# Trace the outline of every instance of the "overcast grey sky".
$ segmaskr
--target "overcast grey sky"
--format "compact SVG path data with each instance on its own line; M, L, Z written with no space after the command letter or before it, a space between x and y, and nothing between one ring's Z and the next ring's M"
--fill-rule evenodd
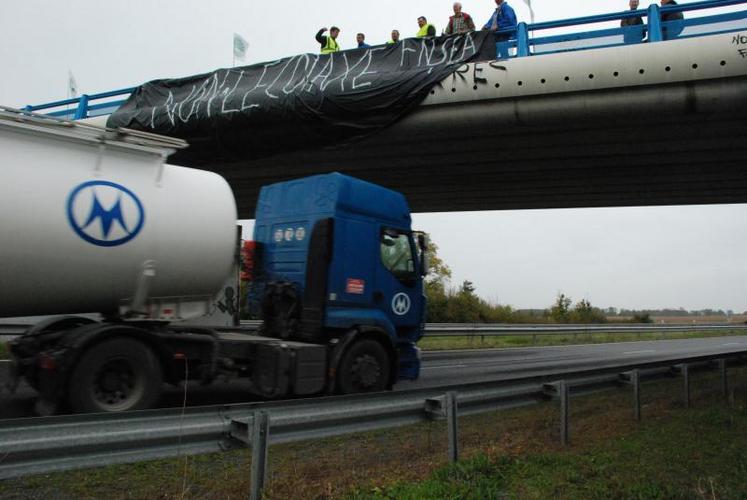
M484 298L518 307L547 307L559 291L602 307L649 308L673 307L747 310L747 264L743 255L747 236L747 205L524 211L416 215L415 224L432 234L446 262L454 269L454 284L470 278ZM18 107L66 98L69 70L74 74L80 92L93 93L133 86L152 79L185 76L232 65L232 33L237 32L250 42L247 64L319 49L313 37L318 28L335 24L342 28L341 41L343 48L353 47L356 32L365 32L370 43L383 43L394 27L408 37L417 31L416 17L426 15L441 31L451 12L452 1L416 0L349 0L261 2L254 0L131 0L124 2L101 0L0 0L0 15L4 26L0 33L0 104ZM538 22L627 9L627 1L587 0L580 1L532 0ZM494 8L493 0L465 0L463 9L484 24ZM522 0L509 0L520 20L529 21L529 12Z

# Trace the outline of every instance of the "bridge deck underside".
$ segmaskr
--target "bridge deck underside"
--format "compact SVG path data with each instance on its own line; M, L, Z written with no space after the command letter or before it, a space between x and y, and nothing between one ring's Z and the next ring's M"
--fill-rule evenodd
M289 153L244 164L202 165L225 175L235 191L241 218L252 218L259 188L269 183L310 174L340 171L404 192L415 212L734 203L747 203L747 78L741 78L491 101L476 101L459 105L423 106L393 127L367 139L332 150Z

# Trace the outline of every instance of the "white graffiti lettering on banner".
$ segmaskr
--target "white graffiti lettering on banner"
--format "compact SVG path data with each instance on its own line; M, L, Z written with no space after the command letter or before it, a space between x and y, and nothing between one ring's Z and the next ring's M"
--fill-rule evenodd
M282 95L301 95L305 93L324 98L327 93L343 94L365 88L373 88L378 80L369 78L379 72L370 70L378 57L391 55L393 48L380 46L361 51L338 52L327 55L302 54L264 64L256 82L247 81L257 69L241 68L219 70L192 85L186 94L186 87L170 89L160 105L152 106L150 116L150 127L156 130L158 118L163 115L171 125L186 124L194 120L235 113L243 113L261 108L263 99L280 99ZM472 33L451 37L441 42L434 39L408 40L401 44L400 67L433 69L442 66L457 64L474 56L479 51Z

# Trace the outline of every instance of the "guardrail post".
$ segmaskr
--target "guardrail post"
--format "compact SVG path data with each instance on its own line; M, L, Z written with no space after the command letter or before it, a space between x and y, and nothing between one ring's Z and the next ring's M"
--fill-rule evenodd
M683 388L683 394L684 404L685 408L689 409L691 405L690 396L690 388L689 367L688 363L683 364L681 369L682 371L684 387Z
M267 476L267 463L269 432L269 416L267 412L261 411L254 413L251 445L252 449L251 477L250 492L250 500L261 500L262 493Z
M634 369L631 373L631 383L633 387L634 411L634 416L636 421L639 422L641 421L641 410L640 387L640 372L638 369Z
M78 105L74 117L75 120L83 119L87 117L88 113L88 106L89 96L86 94L81 94Z
M562 445L566 447L569 443L569 388L567 383L564 379L559 382L558 388L560 400L560 411L561 427L560 431Z
M722 394L724 398L728 398L728 389L727 368L727 364L725 359L719 359L718 364L721 377L721 384Z
M458 406L456 392L446 392L445 405L448 433L449 457L450 462L454 463L458 461L459 450L458 435Z
M661 42L663 39L660 12L660 8L657 4L652 4L648 7L647 22L648 42Z
M517 24L517 57L526 57L530 55L529 43L529 39L527 25L524 21Z

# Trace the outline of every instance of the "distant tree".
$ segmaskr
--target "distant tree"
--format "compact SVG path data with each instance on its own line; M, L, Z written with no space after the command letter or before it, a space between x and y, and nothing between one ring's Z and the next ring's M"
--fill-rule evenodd
M429 262L429 270L424 279L424 289L427 300L426 315L426 320L430 322L449 322L447 314L447 306L448 300L446 287L452 275L451 269L444 262L438 254L438 245L430 239L427 251Z
M565 323L569 322L569 314L572 302L571 298L562 293L559 293L554 304L549 311L549 318L556 323Z
M475 289L475 288L472 282L468 280L464 280L462 284L460 289L460 293L463 293L469 295L474 295Z
M653 323L653 320L648 312L641 312L633 315L631 319L631 323Z

